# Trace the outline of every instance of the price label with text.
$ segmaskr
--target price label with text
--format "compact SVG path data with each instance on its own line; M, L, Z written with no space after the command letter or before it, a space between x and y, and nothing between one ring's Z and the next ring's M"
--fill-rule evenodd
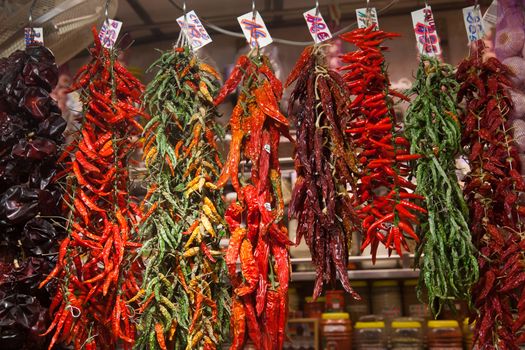
M185 23L184 15L178 18L177 21L182 30L186 32L186 35L193 49L196 50L212 42L211 38L204 27L202 23L194 11L192 10L186 14L186 19L187 23Z
M441 51L438 34L436 29L435 22L431 8L428 6L420 10L412 12L412 18L418 49L420 54L430 56L437 56L441 55Z
M103 46L107 48L111 48L114 46L117 39L120 31L122 27L122 22L110 19L105 21L99 33L99 38Z
M25 42L26 46L44 45L43 28L39 27L35 27L31 28L25 28L24 31Z
M327 40L333 37L328 27L321 14L317 13L317 9L315 8L303 13L303 15L307 23L308 28L311 35L315 43L319 43Z
M481 13L479 6L470 6L472 7L463 8L463 16L469 42L473 42L483 38L485 33L484 26Z
M375 24L376 25L375 30L379 29L377 12L376 8L358 8L360 9L356 9L356 13L357 23L359 28L366 28L373 24Z
M257 46L261 48L271 44L273 40L270 35L264 22L258 11L256 11L254 19L253 12L251 11L237 18L237 19L248 42L252 48L257 47Z

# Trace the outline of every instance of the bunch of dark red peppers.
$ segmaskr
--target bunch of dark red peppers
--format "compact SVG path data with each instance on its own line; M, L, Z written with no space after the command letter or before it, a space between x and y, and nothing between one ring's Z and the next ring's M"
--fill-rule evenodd
M0 58L0 349L43 349L46 345L46 338L41 336L47 327L49 317L47 310L54 285L49 283L46 288L39 289L38 285L53 268L59 239L64 235L55 217L60 215L61 188L52 181L57 171L57 158L63 143L63 134L66 124L55 101L50 97L50 93L57 83L58 71L53 54L46 47L34 46L22 51L16 51L7 58Z

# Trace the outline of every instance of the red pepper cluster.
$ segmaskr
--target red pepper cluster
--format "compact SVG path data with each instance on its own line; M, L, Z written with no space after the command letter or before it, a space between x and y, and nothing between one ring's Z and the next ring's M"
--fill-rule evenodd
M424 198L411 192L417 187L406 178L413 172L409 162L418 159L420 155L410 155L410 145L400 129L393 106L393 96L407 100L405 96L391 89L389 80L385 70L385 61L383 52L386 48L381 44L387 39L396 37L399 35L375 29L375 24L367 28L355 30L341 35L342 39L356 46L358 50L343 55L342 60L346 65L340 68L346 72L343 76L351 95L355 96L350 106L352 118L346 131L353 136L356 147L363 149L359 155L359 161L365 172L357 186L355 204L362 219L365 236L361 249L371 246L372 259L375 263L376 252L380 242L390 250L395 249L401 256L403 248L408 250L405 234L418 242L418 237L411 226L418 223L417 213L426 213L425 209L415 204L414 200L423 200Z
M225 259L234 291L232 311L232 319L233 341L231 349L242 349L246 340L246 333L257 349L282 349L287 315L287 294L290 272L288 247L289 243L287 230L283 223L284 207L281 188L281 177L278 154L278 148L281 134L290 137L288 132L289 122L279 110L278 102L282 96L283 86L271 70L267 57L258 55L254 57L241 56L234 69L215 101L217 105L241 83L241 91L229 122L232 135L228 157L217 185L222 188L230 178L237 195L237 202L232 203L226 211L225 218L232 233ZM239 167L242 159L251 169L251 177L239 180ZM242 279L237 273L235 264L240 256Z
M357 167L357 161L354 157L355 150L350 139L344 132L350 117L348 106L349 98L344 82L338 73L327 68L324 56L320 47L306 47L287 80L286 86L296 81L295 87L291 94L288 110L291 117L296 101L298 106L296 114L297 136L295 163L297 178L289 208L289 216L298 218L297 244L304 236L309 247L316 270L316 279L313 296L315 299L321 294L324 283L330 283L334 286L337 278L341 282L346 291L356 299L360 298L350 286L347 270L349 251L353 233L360 230L361 223L352 205L352 197L348 189L355 190L360 171Z
M0 58L0 349L7 350L45 349L51 337L40 337L50 322L47 311L55 285L50 285L44 290L39 290L38 285L53 268L59 240L64 234L61 223L55 226L54 219L61 213L60 200L62 193L60 186L52 180L59 168L56 162L64 140L62 134L66 125L59 108L50 95L58 80L58 71L53 54L44 46L34 46L22 51L17 51L5 58Z
M134 145L131 137L141 131L135 118L143 114L138 108L143 87L115 58L116 52L103 48L94 29L95 45L91 51L92 61L80 70L73 88L80 89L80 98L84 107L83 120L78 137L63 156L64 160L71 159L66 164L68 195L65 199L71 210L68 221L68 237L61 242L56 267L41 286L56 277L58 281L58 290L50 308L54 320L46 333L55 332L49 349L56 341L74 345L74 349L115 349L120 342L125 349L131 349L135 336L135 327L132 321L132 305L127 303L139 290L137 278L141 275L141 267L136 261L136 251L140 244L136 242L137 233L135 227L140 214L136 206L131 203L128 191L128 159Z
M485 48L483 42L479 41L473 46L470 56L459 65L457 72L457 80L461 83L458 100L465 100L467 112L463 121L463 144L467 150L470 171L465 179L464 193L470 209L471 221L471 230L474 242L479 251L480 280L471 292L476 311L471 319L475 322L475 343L481 349L518 349L525 340L525 266L523 258L525 243L523 239L523 217L525 213L525 206L520 205L520 198L525 190L525 183L520 174L520 165L517 151L508 126L508 116L512 109L512 104L509 90L512 84L509 79L509 70L495 58L482 59Z

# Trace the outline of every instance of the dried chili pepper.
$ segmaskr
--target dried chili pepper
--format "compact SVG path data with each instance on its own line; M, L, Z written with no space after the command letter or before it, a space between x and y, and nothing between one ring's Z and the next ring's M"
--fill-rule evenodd
M377 248L381 242L391 251L395 249L401 256L403 248L407 249L406 238L413 239L409 233L399 227L399 223L403 222L405 228L417 224L417 213L426 211L412 202L414 198L402 199L401 195L410 193L415 187L409 180L413 176L410 158L405 158L409 151L409 143L403 135L394 110L394 98L408 99L390 88L383 51L387 48L381 45L386 40L400 35L379 30L373 25L366 28L357 29L341 35L341 39L357 46L356 51L342 55L342 62L347 65L340 68L344 73L343 78L354 100L350 105L350 117L346 131L350 135L356 147L362 150L357 157L363 170L361 181L357 185L353 204L363 222L364 238L360 249L371 247L372 260L375 264Z
M417 259L421 272L419 288L425 285L428 292L428 302L434 314L438 315L444 303L454 310L454 300L463 300L470 303L470 290L478 278L478 265L470 234L468 211L456 174L455 160L461 148L461 132L457 116L461 113L456 101L459 85L455 79L453 67L434 58L422 56L416 78L410 93L417 95L412 102L405 118L405 134L411 145L411 152L419 158L415 164L417 188L416 193L426 198L427 218L420 227L422 242L418 249L418 257L424 253L424 257Z
M46 331L53 333L53 341L65 343L79 349L88 343L91 348L113 349L119 346L130 350L135 340L135 327L127 308L137 304L128 303L139 291L135 280L140 279L142 266L137 256L138 238L136 229L138 213L128 194L128 161L133 142L131 138L140 133L135 117L146 117L137 106L144 86L116 60L117 50L101 48L97 31L93 29L95 48L91 49L92 59L73 85L74 89L80 89L80 98L85 116L73 147L69 151L73 158L63 157L69 173L66 180L69 202L73 202L68 217L68 237L62 243L56 269L47 280L56 278L60 292L56 294L53 303L56 307L53 317L56 321ZM112 152L103 149L110 140Z
M355 155L356 151L353 144L344 131L351 118L348 107L350 100L344 82L338 73L327 68L323 52L324 46L305 48L288 79L286 84L296 83L289 102L289 115L295 115L297 127L297 141L294 159L297 175L297 181L294 188L289 209L289 216L298 218L297 243L304 237L309 247L316 270L316 281L313 295L315 299L320 295L324 283L335 283L336 279L340 280L345 290L356 298L360 298L350 286L347 270L348 258L352 234L360 230L361 222L352 205L352 194L348 192L348 188L355 190L360 172ZM298 109L292 114L295 103ZM327 265L334 265L334 269Z
M257 343L261 339L263 349L282 349L285 336L279 337L277 332L271 331L271 327L284 328L286 321L286 314L271 325L265 323L265 316L268 312L268 296L281 292L285 305L290 270L288 247L289 243L287 230L282 221L284 207L281 188L278 150L280 135L290 137L288 130L289 125L286 118L279 109L278 101L282 98L282 86L270 67L268 58L253 51L249 56L241 56L235 70L219 93L216 104L240 84L241 93L234 108L229 122L232 138L227 160L217 183L217 187L222 187L230 180L237 194L237 201L231 204L225 214L225 220L228 224L232 235L225 259L229 269L230 279L234 287L233 306L232 310L233 340L232 349L241 349L246 340L246 327L251 340ZM251 175L247 178L239 169L241 161L246 161L251 168ZM241 266L242 276L238 275L235 267L239 253L241 257ZM275 335L270 344L265 339ZM278 271L277 280L273 274Z
M220 191L204 186L206 181L216 181L220 168L214 162L219 153L215 143L207 141L223 134L221 127L216 122L218 114L208 95L215 95L218 90L219 82L215 71L199 59L187 45L164 52L153 67L158 71L146 89L144 100L151 118L144 130L145 142L157 152L147 161L149 195L144 199L143 206L148 213L143 217L139 230L144 246L148 248L146 257L147 261L143 285L142 312L138 320L140 334L135 347L139 349L163 349L162 339L167 339L167 348L188 349L202 348L219 349L227 330L225 326L229 317L229 305L228 289L225 284L226 266L222 255L215 253L219 250L219 241L227 234L220 215L224 211ZM201 92L195 93L192 86L199 86ZM178 327L171 327L175 321ZM210 326L205 325L212 319Z
M525 264L523 260L523 249L525 245L523 240L524 222L520 209L525 183L519 174L521 166L515 144L508 126L508 119L512 106L510 95L510 71L495 58L484 59L485 45L481 40L474 43L469 56L458 66L456 77L460 84L457 101L465 101L466 113L462 121L462 144L465 148L470 170L464 180L465 184L463 192L470 210L471 230L474 244L479 251L478 259L480 271L480 279L472 289L472 298L475 309L470 318L475 324L474 344L483 349L519 349L524 339L525 332L523 315L525 311Z
M29 46L23 51L16 51L7 57L0 59L0 288L0 349L42 350L47 348L52 340L52 335L41 336L52 321L47 310L56 307L50 302L57 287L52 283L44 290L38 290L37 286L44 280L46 275L57 270L55 266L59 249L58 240L63 238L65 220L61 218L61 200L63 184L56 181L56 175L64 170L57 162L63 147L66 123L57 104L50 94L58 82L58 71L52 51L42 46Z

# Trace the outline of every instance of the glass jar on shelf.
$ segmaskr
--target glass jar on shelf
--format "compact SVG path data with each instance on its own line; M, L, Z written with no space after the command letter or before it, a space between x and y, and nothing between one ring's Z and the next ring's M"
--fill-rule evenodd
M372 310L373 314L384 316L387 321L401 316L402 308L401 293L398 281L394 280L380 280L372 282L371 298Z
M325 294L326 301L325 304L325 311L328 312L343 312L345 309L345 292L342 290L327 290Z
M456 320L432 320L428 322L428 332L427 330L428 346L428 350L440 350L444 349L459 350L463 350L462 337L462 333L459 324Z
M421 322L401 319L395 319L391 324L391 331L390 341L392 350L423 350L423 335Z
M387 350L387 336L385 328L385 322L381 321L366 322L360 321L354 325L354 335L353 344L354 344L352 349L357 350Z
M325 350L344 350L351 349L352 343L352 327L350 317L348 313L322 313L321 329L322 349Z
M352 281L351 283L353 290L361 296L361 300L356 300L351 297L347 292L346 295L346 310L350 315L352 321L355 322L362 316L369 315L371 311L369 302L370 300L368 285L367 281Z

